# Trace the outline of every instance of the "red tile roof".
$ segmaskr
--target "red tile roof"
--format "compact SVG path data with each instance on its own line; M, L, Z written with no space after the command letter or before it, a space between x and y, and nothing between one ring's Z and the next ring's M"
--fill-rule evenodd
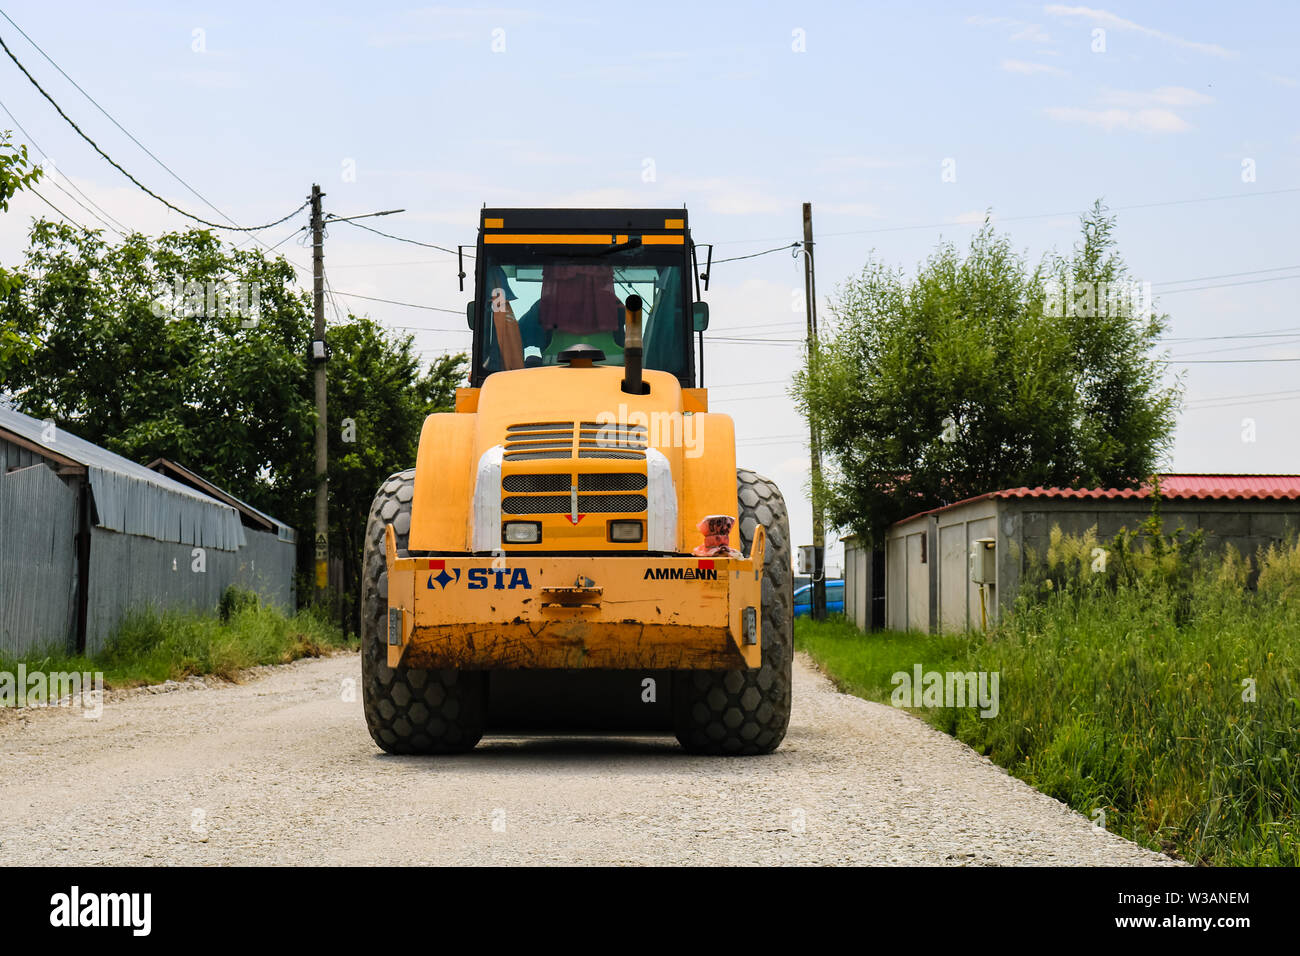
M1300 499L1300 475L1202 474L1167 474L1161 476L1161 495L1164 500L1295 500ZM907 517L894 524L941 512L971 502L992 498L1113 499L1144 499L1150 496L1151 489L1148 483L1136 489L1098 488L1097 489L1025 487L990 492Z
M1246 499L1250 500L1287 499L1300 499L1300 475L1167 474L1160 477L1161 496L1165 499ZM1137 489L1092 489L1025 487L992 492L989 497L1012 498L1148 498L1151 490L1149 483Z

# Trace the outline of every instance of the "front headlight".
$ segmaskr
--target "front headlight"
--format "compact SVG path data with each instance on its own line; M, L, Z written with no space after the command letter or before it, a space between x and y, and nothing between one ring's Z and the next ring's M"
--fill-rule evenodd
M535 544L541 542L541 522L531 522L513 521L505 523L503 527L502 540L504 544Z
M642 541L644 536L642 522L626 520L609 521L608 529L609 541L619 543L637 543Z

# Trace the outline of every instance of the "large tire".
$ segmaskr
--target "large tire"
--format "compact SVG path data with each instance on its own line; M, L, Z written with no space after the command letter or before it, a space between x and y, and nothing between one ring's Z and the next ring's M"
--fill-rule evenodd
M767 534L762 592L761 668L725 671L680 671L674 674L673 693L674 728L678 739L687 752L710 755L752 755L772 753L784 739L790 718L793 644L793 585L787 508L776 484L746 469L737 470L740 539L745 553L750 551L756 524L765 526Z
M362 634L362 680L364 713L370 734L380 748L392 754L443 754L470 751L482 737L487 707L486 674L481 672L390 667L387 662L387 629L388 587L385 548L385 525L393 524L399 549L407 548L414 477L414 469L391 475L374 498L367 526L363 563Z

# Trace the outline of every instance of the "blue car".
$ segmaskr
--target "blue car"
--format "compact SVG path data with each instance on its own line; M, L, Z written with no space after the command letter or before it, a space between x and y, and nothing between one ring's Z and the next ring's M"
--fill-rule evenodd
M844 583L842 579L835 579L826 581L827 614L844 614ZM802 586L794 592L794 616L807 616L811 615L812 589L812 584Z

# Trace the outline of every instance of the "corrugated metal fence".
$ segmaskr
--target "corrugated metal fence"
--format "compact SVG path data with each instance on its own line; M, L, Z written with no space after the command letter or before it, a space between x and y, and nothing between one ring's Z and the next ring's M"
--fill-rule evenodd
M86 651L92 654L102 649L116 624L129 612L150 607L215 610L225 589L232 584L259 592L266 601L291 610L295 548L268 534L245 530L247 545L238 551L207 549L128 534L122 534L97 527L92 530L90 553L90 599L88 608Z
M75 616L77 491L41 463L0 475L0 655L17 655L47 648L67 650L75 630Z
M296 545L269 533L239 528L242 544L236 551L227 528L193 525L203 542L211 532L225 548L157 539L96 526L91 529L85 651L91 655L99 651L125 614L133 610L179 608L215 610L225 589L232 584L257 592L265 602L293 612ZM38 457L11 444L0 442L0 467L18 467L7 474L0 469L0 655L24 655L49 648L76 649L78 480L61 478ZM28 458L38 463L23 467Z

